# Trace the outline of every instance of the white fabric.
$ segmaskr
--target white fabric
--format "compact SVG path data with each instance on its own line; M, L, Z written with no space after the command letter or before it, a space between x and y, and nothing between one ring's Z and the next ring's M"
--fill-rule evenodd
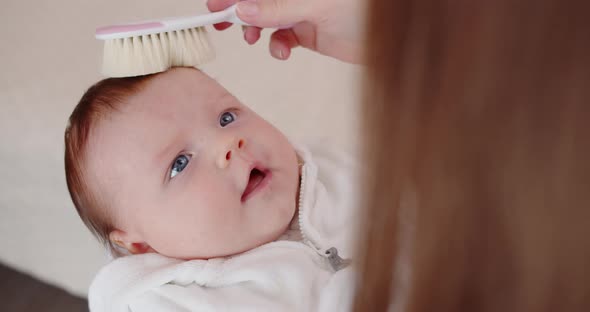
M343 311L348 310L352 301L354 278L352 265L334 272L324 252L334 246L342 258L351 258L354 240L358 187L358 171L353 160L342 154L323 149L314 150L314 160L306 149L298 147L297 151L303 161L299 210L299 226L304 241L278 241L269 243L244 253L226 258L186 261L168 258L155 254L129 256L112 261L97 274L89 290L89 303L91 312L142 311Z

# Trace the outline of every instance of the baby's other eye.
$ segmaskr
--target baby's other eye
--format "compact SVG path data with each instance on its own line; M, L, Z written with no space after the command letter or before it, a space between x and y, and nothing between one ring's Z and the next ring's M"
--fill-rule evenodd
M189 162L191 157L190 155L179 155L174 161L171 168L170 173L170 178L173 178L185 169Z
M221 127L224 127L233 122L234 122L237 118L236 114L232 112L223 112L225 113L221 114L219 121Z

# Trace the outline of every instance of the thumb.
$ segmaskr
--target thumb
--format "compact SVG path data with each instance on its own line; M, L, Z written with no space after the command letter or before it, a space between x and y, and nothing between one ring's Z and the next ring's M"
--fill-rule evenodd
M247 0L238 2L236 11L239 18L250 25L266 28L266 27L279 28L286 27L301 22L310 20L312 10L308 9L313 1L305 0Z

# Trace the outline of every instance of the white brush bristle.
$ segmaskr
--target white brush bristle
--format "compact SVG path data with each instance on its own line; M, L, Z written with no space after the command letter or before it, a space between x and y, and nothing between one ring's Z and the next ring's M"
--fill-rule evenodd
M206 29L202 27L195 28L127 38L106 40L104 46L102 73L108 77L127 77L145 75L165 71L171 67L180 66L192 67L201 65L212 60L215 55L208 38Z

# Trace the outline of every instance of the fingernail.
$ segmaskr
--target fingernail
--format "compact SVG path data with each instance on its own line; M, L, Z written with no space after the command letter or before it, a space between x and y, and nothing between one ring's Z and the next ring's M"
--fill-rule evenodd
M272 51L274 53L272 53L275 58L280 59L284 59L284 53L282 49L281 48L277 48Z
M248 33L244 27L243 32L243 37L245 41L249 44L251 43L248 41L248 35L247 35Z
M254 16L258 14L259 10L258 4L256 2L252 1L242 1L237 4L237 11L240 15L247 16Z

